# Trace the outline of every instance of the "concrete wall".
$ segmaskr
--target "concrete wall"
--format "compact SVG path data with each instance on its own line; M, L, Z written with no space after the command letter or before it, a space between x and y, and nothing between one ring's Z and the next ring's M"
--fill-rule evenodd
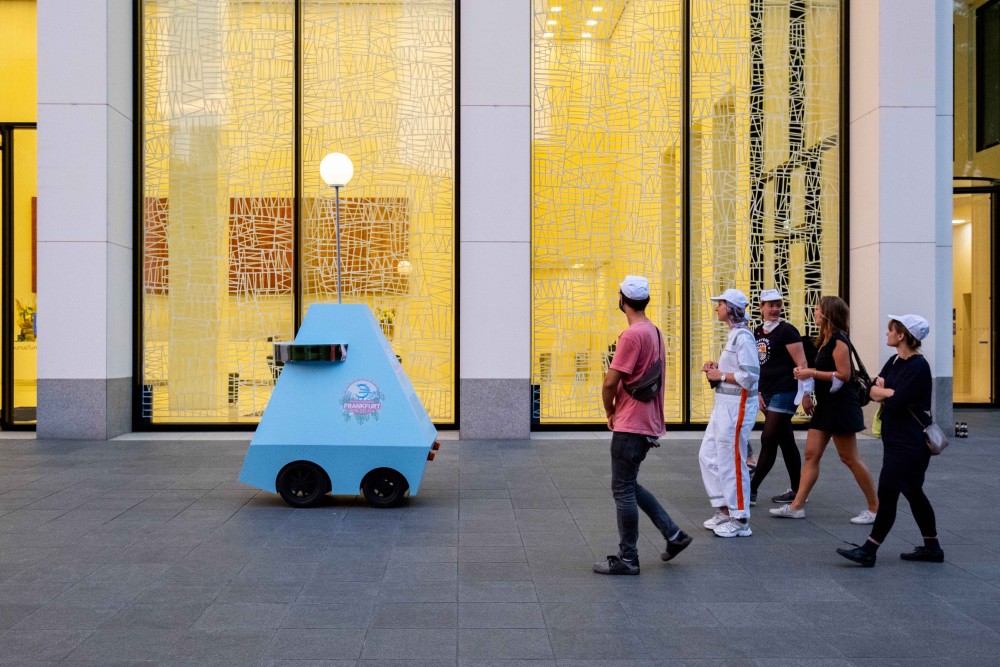
M870 0L850 3L850 289L852 337L862 357L878 370L894 351L885 345L886 314L915 312L925 316L931 324L931 333L922 346L935 378L935 415L943 425L951 424L952 362L951 305L952 296L951 185L952 113L951 102L952 24L950 0Z
M38 350L38 437L104 439L130 430L132 343L132 107L132 3L128 0L54 0L38 3L38 310L40 314Z

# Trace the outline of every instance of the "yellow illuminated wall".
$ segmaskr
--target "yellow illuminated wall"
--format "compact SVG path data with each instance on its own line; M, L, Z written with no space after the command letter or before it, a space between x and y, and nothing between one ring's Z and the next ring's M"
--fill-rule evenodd
M537 387L537 416L541 423L601 422L600 380L608 365L609 346L627 324L616 308L618 282L629 272L649 276L653 298L648 313L666 336L668 361L665 417L668 422L707 420L713 398L699 371L704 359L716 358L727 329L716 321L707 298L730 286L744 290L754 301L761 288L778 287L789 296L787 317L805 332L805 315L821 294L836 293L840 279L839 149L840 3L835 1L635 0L595 3L535 0L533 83L533 382ZM689 127L682 127L682 59L690 69ZM686 12L689 49L683 52L681 16ZM684 187L689 198L688 211L680 210ZM684 174L683 151L687 148L690 162Z
M450 2L302 2L302 43L295 49L295 5L284 1L150 0L144 3L143 63L144 128L143 415L155 422L256 422L270 397L275 375L269 359L272 341L292 340L295 292L304 304L336 300L332 230L333 193L320 182L317 164L328 151L346 152L355 163L355 178L341 193L345 216L344 267L358 273L345 282L343 301L369 303L378 311L395 348L432 418L442 423L454 420L453 306L454 5ZM301 130L301 228L295 238L295 123ZM301 67L302 91L295 91L296 59ZM293 283L297 263L302 284ZM302 114L296 119L296 94Z

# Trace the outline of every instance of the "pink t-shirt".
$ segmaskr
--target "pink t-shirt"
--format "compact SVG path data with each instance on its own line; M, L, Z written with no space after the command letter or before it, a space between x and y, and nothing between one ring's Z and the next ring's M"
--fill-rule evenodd
M658 340L658 331L650 321L646 320L633 324L620 335L610 368L620 371L624 376L624 383L633 382L641 376L655 360L657 352L665 363L665 350ZM616 390L614 430L618 432L625 432L656 436L664 435L665 431L663 412L664 389L662 385L656 398L648 402L637 401L626 392L620 382Z

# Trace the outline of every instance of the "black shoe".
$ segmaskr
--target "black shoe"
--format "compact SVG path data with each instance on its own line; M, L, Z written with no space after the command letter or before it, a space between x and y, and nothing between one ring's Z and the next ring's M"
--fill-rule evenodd
M681 531L675 540L668 540L666 544L666 550L661 555L661 559L664 561L669 561L691 544L692 540L691 536Z
M638 559L630 562L613 555L609 555L605 561L594 563L592 570L596 573L610 575L638 575L640 571Z
M750 506L756 506L757 502L757 492L751 492L750 497Z
M942 549L931 550L924 546L918 546L913 551L899 554L902 560L912 561L933 562L940 563L944 561L944 553Z
M845 558L866 567L874 567L876 560L876 554L867 552L859 546L854 546L856 547L851 549L839 548L835 551Z

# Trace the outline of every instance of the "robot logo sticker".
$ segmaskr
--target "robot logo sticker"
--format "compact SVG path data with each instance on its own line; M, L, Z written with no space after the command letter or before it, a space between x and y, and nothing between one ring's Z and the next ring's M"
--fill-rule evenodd
M348 385L341 400L344 420L349 421L353 418L360 425L372 418L378 421L384 395L380 391L375 383L366 379L359 379Z

